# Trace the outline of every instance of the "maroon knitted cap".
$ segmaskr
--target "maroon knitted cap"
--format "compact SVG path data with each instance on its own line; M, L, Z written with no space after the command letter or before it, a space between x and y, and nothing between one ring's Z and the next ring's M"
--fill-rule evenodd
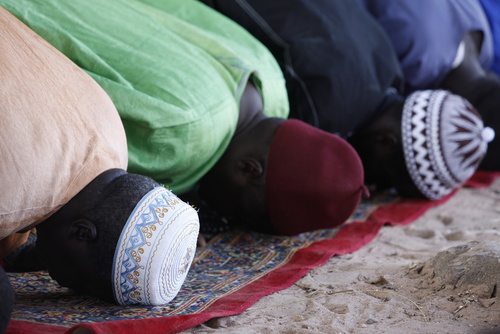
M343 223L352 215L358 204L362 195L367 192L364 182L364 172L360 158L352 146L340 137L321 130L297 120L287 120L277 130L271 145L268 159L266 179L266 199L271 221L276 232L282 235L295 235L303 232L334 227Z

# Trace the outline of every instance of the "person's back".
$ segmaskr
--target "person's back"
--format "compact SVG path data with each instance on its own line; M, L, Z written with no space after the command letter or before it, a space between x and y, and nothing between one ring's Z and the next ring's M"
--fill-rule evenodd
M383 0L358 0L378 22L389 37L404 71L406 86L404 94L420 89L432 89L439 88L447 73L451 70L458 51L460 43L468 31L480 31L482 41L479 52L479 62L486 68L491 64L493 53L492 38L486 17L478 0L451 0L435 1L431 0L413 1Z
M299 119L324 130L348 138L374 119L388 104L394 102L395 91L402 87L402 72L390 42L380 27L361 7L356 1L271 1L259 0L235 1L201 0L240 24L264 44L274 55L281 67L287 81L287 88L290 101L290 117Z
M0 113L2 121L0 135L1 146L0 173L0 183L3 190L0 195L0 259L4 259L15 249L26 242L31 234L30 229L56 212L98 175L112 168L127 169L127 155L125 134L116 110L110 99L98 84L60 53L56 53L53 48L8 13L2 9L1 14L3 33L0 37L1 48L0 61L0 80L2 85ZM30 262L39 266L36 260Z
M0 240L18 231L29 229L51 215L65 204L98 175L111 168L127 169L127 154L125 133L113 103L97 83L59 53L5 11L0 8L3 31L0 37L0 80L2 86L0 112L2 120L0 135L1 146L0 181L3 190L0 194Z

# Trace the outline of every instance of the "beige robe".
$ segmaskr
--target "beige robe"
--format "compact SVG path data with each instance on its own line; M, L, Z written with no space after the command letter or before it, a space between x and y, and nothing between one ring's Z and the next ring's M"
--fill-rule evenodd
M98 175L111 168L127 168L127 153L125 133L117 111L108 96L92 78L0 6L0 242L15 232L31 228L53 214Z

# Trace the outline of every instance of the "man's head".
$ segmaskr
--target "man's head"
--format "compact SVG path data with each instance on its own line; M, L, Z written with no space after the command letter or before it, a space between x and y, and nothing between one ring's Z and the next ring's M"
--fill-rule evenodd
M410 177L407 171L401 141L401 119L403 102L395 102L382 114L377 116L370 122L368 126L354 135L349 140L360 156L364 167L365 177L365 182L368 186L372 187L371 191L380 190L396 187L402 196L415 197L421 196Z
M312 230L332 227L345 222L355 209L364 190L362 165L358 155L350 145L340 138L296 120L287 120L272 118L266 118L257 125L235 139L217 164L200 182L200 195L214 209L233 222L262 232L292 235Z
M403 103L394 105L384 114L367 127L365 131L352 138L352 142L360 154L366 171L367 183L372 183L381 188L395 187L403 196L420 197L436 200L446 196L463 184L477 169L486 152L487 144L494 136L494 132L489 128L484 127L481 117L468 101L459 96L443 90L429 90L412 93Z
M132 304L158 305L165 304L175 297L183 282L194 256L199 226L196 211L150 178L115 170L111 170L102 174L54 215L39 225L38 232L37 248L51 275L60 285L68 287L78 293L97 296L105 300L123 305Z
M269 149L277 128L283 123L285 119L275 118L264 118L261 122L237 136L235 136L219 161L200 181L199 190L200 197L207 203L209 207L234 225L244 226L262 232L272 232L265 200L265 178Z

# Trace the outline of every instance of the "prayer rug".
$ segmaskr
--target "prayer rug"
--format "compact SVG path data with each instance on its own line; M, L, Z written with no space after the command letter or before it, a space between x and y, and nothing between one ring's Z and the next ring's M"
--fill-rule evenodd
M325 264L332 256L347 254L363 247L375 237L384 224L399 225L409 224L430 208L444 202L453 195L439 201L415 200L400 199L389 194L382 194L371 200L362 202L359 208L347 223L338 228L307 233L292 237L282 237L234 231L221 234L213 238L207 247L198 250L194 262L183 286L177 297L167 305L160 307L127 307L112 305L93 298L77 296L67 289L59 287L45 272L23 273L8 273L16 293L17 302L7 333L23 334L78 333L175 333L191 328L212 318L239 314L264 296L290 286L311 270ZM474 187L489 186L500 173L477 172L468 184Z

